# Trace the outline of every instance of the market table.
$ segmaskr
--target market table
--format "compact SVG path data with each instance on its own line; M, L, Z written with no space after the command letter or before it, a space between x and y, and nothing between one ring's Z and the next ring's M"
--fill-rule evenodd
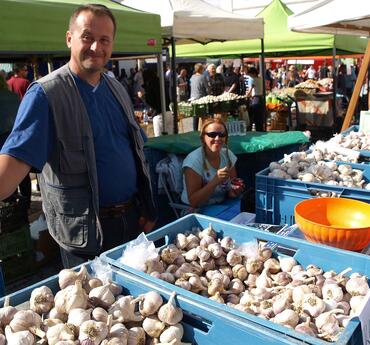
M300 150L301 146L306 144L310 141L301 131L291 131L289 132L248 132L242 136L229 136L229 148L238 157L236 168L238 176L244 180L246 188L250 190L249 196L245 200L246 207L242 204L242 210L254 212L254 197L255 175L258 171L262 170L268 166L271 161L276 161L282 159L285 154ZM200 132L195 131L174 135L169 135L151 138L146 142L144 152L150 168L152 186L155 201L159 210L160 218L156 225L160 226L173 220L173 213L167 204L168 201L166 197L158 194L158 175L155 170L158 162L162 159L166 157L168 153L173 153L183 158L189 153L199 147L201 144L199 136Z

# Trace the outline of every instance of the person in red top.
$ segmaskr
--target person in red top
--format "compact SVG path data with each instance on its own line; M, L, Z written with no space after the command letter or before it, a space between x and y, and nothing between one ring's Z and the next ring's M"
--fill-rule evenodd
M7 82L10 91L15 92L18 96L21 101L25 94L30 83L27 78L28 70L26 65L20 64L16 64L13 70L14 74ZM32 191L31 179L28 173L19 185L19 190L21 195L26 198L26 204L28 210L30 208Z
M16 64L14 70L14 76L13 76L7 81L10 91L17 93L21 101L25 94L27 89L30 84L29 80L27 79L28 69L27 71L27 66L23 65Z

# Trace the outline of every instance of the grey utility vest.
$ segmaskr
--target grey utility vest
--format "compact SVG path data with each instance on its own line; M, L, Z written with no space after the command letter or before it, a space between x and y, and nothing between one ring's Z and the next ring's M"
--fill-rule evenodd
M54 148L39 177L39 181L43 203L43 208L50 233L60 246L73 253L79 254L94 255L98 254L102 244L103 236L99 220L99 205L98 184L93 136L89 118L85 107L68 65L64 66L37 81L45 92L53 117L55 128ZM121 105L128 120L138 175L137 184L140 208L144 216L151 220L155 220L156 214L152 196L149 173L143 151L143 141L138 124L135 121L130 99L126 91L120 83L114 79L103 75L113 94Z

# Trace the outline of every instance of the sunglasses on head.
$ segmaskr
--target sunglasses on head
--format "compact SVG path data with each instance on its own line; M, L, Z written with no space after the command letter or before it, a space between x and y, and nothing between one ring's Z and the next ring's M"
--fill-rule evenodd
M212 138L216 138L218 135L220 138L224 138L226 137L226 133L224 132L220 132L215 131L211 132L205 133L208 137Z

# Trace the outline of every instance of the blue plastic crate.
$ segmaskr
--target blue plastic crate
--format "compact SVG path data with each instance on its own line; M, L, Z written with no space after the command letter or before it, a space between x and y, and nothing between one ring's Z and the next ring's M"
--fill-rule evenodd
M211 222L219 237L230 236L238 243L256 240L260 241L277 243L274 255L283 253L279 248L289 249L297 261L304 266L315 264L326 271L333 270L339 272L350 266L353 271L368 275L370 274L370 257L322 245L318 245L297 239L284 237L255 229L250 227L233 224L210 217L195 214L191 214L167 225L147 235L148 239L155 242L159 246L166 246L174 241L176 235L190 230L194 227L206 228ZM236 317L244 319L247 323L252 322L256 324L278 332L283 336L287 336L294 341L298 340L308 344L321 345L328 344L328 342L302 334L290 329L219 303L176 286L125 265L118 261L127 243L102 254L101 258L124 271L129 272L151 283L155 286L175 291L179 296L191 299L195 304L204 305L210 310L216 310L224 317ZM360 321L356 318L351 320L341 335L339 340L332 344L336 345L353 344L362 344ZM255 344L251 339L247 344ZM266 343L271 344L272 339ZM226 344L232 344L228 340Z
M209 308L205 307L182 295L178 295L176 298L177 305L182 308L184 315L182 323L184 327L184 334L183 341L201 345L209 345L242 344L243 342L255 345L263 345L267 344L276 345L299 345L300 342L261 326L246 322L242 318L220 314L217 309ZM166 301L173 291L165 287L159 286L126 272L119 271L113 268L113 281L124 287L123 294L136 296L154 290L161 294ZM54 294L59 290L58 280L58 276L56 275L31 286L9 295L9 299L10 305L15 306L22 304L23 309L24 303L29 300L32 290L38 287L45 285L51 288ZM4 298L0 300L0 307L4 306ZM85 264L90 272L90 264Z
M349 188L337 186L332 186L319 183L306 183L299 180L284 179L271 177L268 176L270 170L267 168L256 174L256 222L272 224L287 224L291 225L295 223L294 216L294 207L299 202L313 197L316 192L323 192L334 193L338 196L342 197L355 199L370 203L370 190L355 188ZM354 168L364 171L364 178L367 183L370 182L370 165L357 164L340 162L335 162L339 165L344 164L349 164Z

